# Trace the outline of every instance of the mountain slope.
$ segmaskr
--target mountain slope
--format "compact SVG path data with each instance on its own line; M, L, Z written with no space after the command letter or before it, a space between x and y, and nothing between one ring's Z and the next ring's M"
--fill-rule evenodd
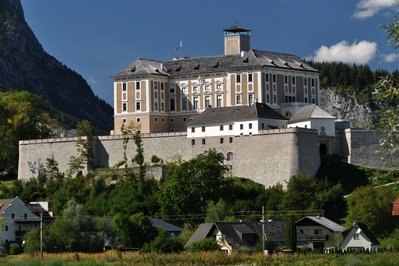
M90 120L97 127L105 131L113 128L112 107L104 101L95 96L88 84L80 75L59 62L57 59L46 53L25 20L22 6L19 0L0 0L0 88L3 90L26 90L41 95L54 108L78 118Z

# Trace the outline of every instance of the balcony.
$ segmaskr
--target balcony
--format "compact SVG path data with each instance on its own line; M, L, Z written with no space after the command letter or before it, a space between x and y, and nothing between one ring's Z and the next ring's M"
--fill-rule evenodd
M328 239L328 235L307 235L300 237L304 240L309 241L327 241Z

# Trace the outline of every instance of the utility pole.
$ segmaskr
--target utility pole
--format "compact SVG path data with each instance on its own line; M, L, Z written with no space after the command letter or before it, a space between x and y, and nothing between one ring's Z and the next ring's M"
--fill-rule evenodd
M41 212L40 215L40 248L41 260L43 260L43 212Z
M264 205L262 205L262 253L265 254L265 214Z

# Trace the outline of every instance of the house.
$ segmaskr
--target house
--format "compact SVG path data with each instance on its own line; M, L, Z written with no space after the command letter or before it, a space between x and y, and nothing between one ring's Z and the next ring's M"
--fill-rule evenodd
M52 216L45 207L47 205L44 203L39 203L25 204L20 198L16 197L13 199L0 199L0 218L3 222L3 227L0 233L0 239L5 243L22 243L23 238L24 240L25 233L33 228L39 227L40 221L40 213L43 213L43 217L46 217L47 222Z
M392 216L399 216L399 197L398 197L394 200L393 205L392 212Z
M288 127L296 127L317 129L319 136L328 136L332 137L335 136L335 122L336 118L325 111L316 105L314 104L303 106L303 107L293 114L292 118L288 122Z
M343 239L340 245L340 249L344 251L367 251L365 250L372 251L377 251L380 243L379 242L368 228L364 223L355 222L352 227L346 230L342 233Z
M319 216L306 216L296 221L297 237L297 246L307 247L313 250L322 250L326 248L337 248L342 239L341 233L346 229L338 224L332 221L325 217Z
M228 107L252 105L256 102L267 104L284 115L291 107L309 103L318 104L320 96L319 89L319 72L300 58L294 55L252 49L250 44L251 30L238 25L224 29L224 55L198 57L194 58L186 57L178 57L165 61L140 58L136 60L114 76L114 134L121 134L121 125L133 122L139 125L142 133L154 133L161 132L186 131L186 123L193 117L211 107Z
M206 238L211 238L216 240L220 246L221 250L229 254L245 250L253 250L261 238L262 234L262 224L259 222L218 222L214 223L201 223L197 229L185 245L186 248L191 246L194 242L202 240ZM265 240L273 241L278 245L283 245L285 242L285 223L281 221L270 221L265 224Z
M151 218L150 221L151 219L152 226L160 229L164 231L168 237L175 237L179 235L183 230L183 229L167 222L157 218Z
M259 131L264 130L271 129L286 128L288 119L267 105L262 103L254 103L254 104L247 106L209 108L195 117L187 123L187 138L209 137L222 136L234 136L258 134Z

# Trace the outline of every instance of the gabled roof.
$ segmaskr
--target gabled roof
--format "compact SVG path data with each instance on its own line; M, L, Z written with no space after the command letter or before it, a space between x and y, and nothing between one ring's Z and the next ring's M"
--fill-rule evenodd
M175 60L163 61L147 59L138 59L136 60L126 68L114 76L114 79L120 79L127 76L142 75L162 75L167 76L192 75L209 73L230 71L239 68L247 68L245 67L258 68L267 67L298 70L314 72L319 72L310 66L297 56L290 54L255 50L251 50L241 55L230 55L212 56L189 58L186 57Z
M373 245L378 245L380 244L376 237L372 233L364 223L361 223L357 222L350 228L342 232L343 238L343 239L342 243L348 236L351 237L353 236L348 234L354 230L356 230L359 228L366 236Z
M216 227L230 244L232 243L244 246L252 246L256 243L254 242L249 243L245 237L243 240L243 235L253 235L257 237L261 237L262 229L262 224L259 222L218 222L214 223L205 223L201 224L188 241L184 247L189 247L193 243L211 236ZM285 241L285 222L281 221L270 221L265 224L265 229L266 239L281 243Z
M183 231L183 229L167 222L157 218L152 218L150 219L153 226L156 227L162 228L164 230L168 232L179 232Z
M209 108L200 114L196 116L190 121L187 124L187 126L227 123L231 122L262 118L268 119L283 120L288 120L288 118L279 113L270 107L266 104L260 103L256 103L249 106L217 107L219 108Z
M333 116L328 113L316 105L314 104L310 104L303 107L294 114L290 120L289 123L299 122L303 121L307 121L311 119L335 119L337 118Z
M325 217L319 216L306 216L295 222L296 226L301 226L312 225L317 224L325 227L332 231L337 232L342 232L346 229L344 227L332 221Z

